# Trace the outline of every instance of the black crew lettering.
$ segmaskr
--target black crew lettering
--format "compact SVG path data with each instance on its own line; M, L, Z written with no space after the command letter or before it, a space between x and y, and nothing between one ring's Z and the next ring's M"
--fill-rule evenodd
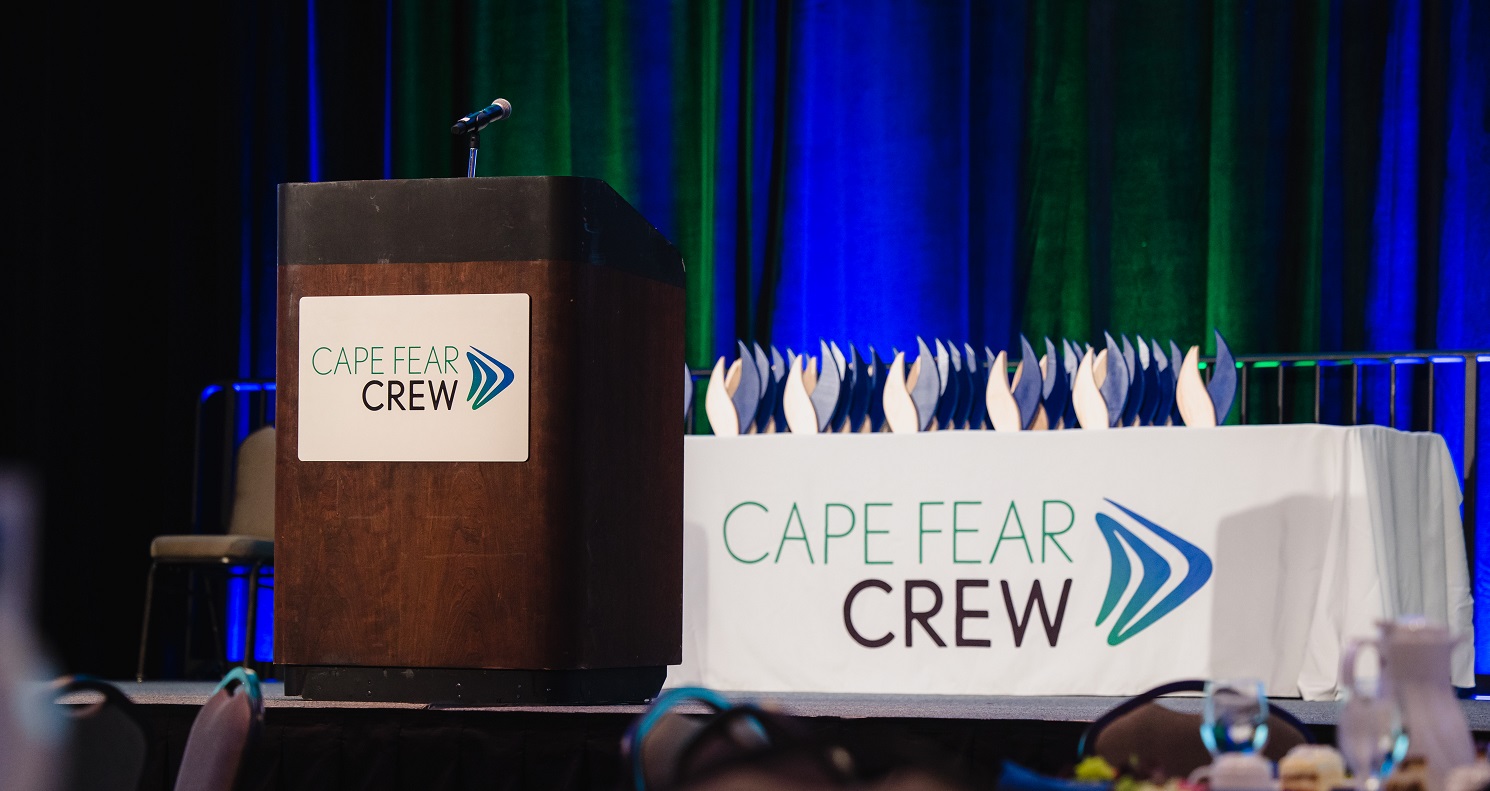
M362 393L362 399L365 407L371 411L378 411L384 408L383 403L374 404L368 400L368 390L375 385L381 386L384 384L379 380L370 380L364 387Z
M930 624L928 620L939 612L943 603L942 592L935 582L928 580L907 580L904 600L905 606L905 645L909 648L912 644L912 624L918 622L939 647L947 646ZM913 603L913 592L918 588L926 588L931 590L934 595L934 602L930 609L925 611L915 611Z
M955 644L959 647L991 647L991 641L987 639L964 638L964 620L974 618L981 618L985 619L989 617L988 611L972 610L964 608L964 592L966 588L987 588L989 584L987 580L960 580L956 580L955 595Z
M874 579L867 579L854 586L848 594L844 603L843 614L845 626L851 637L857 642L865 647L876 648L884 646L891 642L894 638L893 632L889 632L880 638L872 640L863 636L855 627L852 620L852 606L857 596L867 588L875 588L888 593L892 592L892 586L882 580Z
M1021 619L1017 618L1011 592L1007 581L1001 581L1002 591L1013 632L1015 646L1020 648L1034 608L1037 602L1050 646L1056 646L1072 581L1068 578L1064 583L1054 622L1049 617L1039 581L1034 582Z
M433 408L437 410L440 408L440 402L443 398L447 410L453 409L453 398L455 393L459 386L459 381L455 380L447 391L447 383L443 380L441 380L431 396L434 403Z

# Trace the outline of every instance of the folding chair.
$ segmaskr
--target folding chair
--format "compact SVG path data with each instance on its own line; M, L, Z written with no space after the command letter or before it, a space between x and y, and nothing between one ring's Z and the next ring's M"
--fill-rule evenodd
M147 652L156 573L161 565L187 569L248 567L248 592L244 660L245 666L252 661L258 588L263 569L273 566L275 429L270 425L257 429L245 438L236 452L233 499L228 531L224 534L161 535L153 540L150 548L152 563L147 576L145 602L138 656L136 680L143 682Z

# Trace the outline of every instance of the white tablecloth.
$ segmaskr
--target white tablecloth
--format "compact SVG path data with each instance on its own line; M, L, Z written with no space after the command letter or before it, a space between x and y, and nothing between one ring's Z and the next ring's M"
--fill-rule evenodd
M1467 637L1454 659L1454 684L1472 687L1471 600L1460 512L1459 480L1441 436L1382 428L1288 425L1015 433L978 432L803 436L688 437L686 441L683 665L670 668L668 686L698 684L721 690L1016 695L1128 695L1177 679L1245 675L1263 678L1271 696L1335 697L1339 658L1348 639L1371 634L1378 618L1423 614Z

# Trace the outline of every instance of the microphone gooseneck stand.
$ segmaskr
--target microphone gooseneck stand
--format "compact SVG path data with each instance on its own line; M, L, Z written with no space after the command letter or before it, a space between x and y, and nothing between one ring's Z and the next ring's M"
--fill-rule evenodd
M511 102L503 98L498 98L489 105L457 120L451 129L453 135L459 136L466 135L468 142L468 158L466 176L475 178L479 151L479 133L490 124L510 117L512 110Z

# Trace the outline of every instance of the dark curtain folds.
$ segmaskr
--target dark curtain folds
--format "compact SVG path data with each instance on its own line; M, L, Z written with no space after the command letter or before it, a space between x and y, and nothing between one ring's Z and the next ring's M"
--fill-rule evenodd
M1486 13L1478 0L1379 0L1285 4L1250 1L880 4L805 3L798 0L725 0L701 4L581 0L549 5L445 0L389 5L393 176L455 175L464 167L464 148L445 134L444 121L502 94L515 102L514 118L485 139L481 174L576 173L604 177L680 245L690 266L689 361L701 367L742 339L802 347L825 337L905 349L919 335L1009 347L1017 332L1092 341L1105 329L1210 346L1208 330L1219 327L1239 352L1441 347L1449 337L1486 338L1488 327L1441 320L1446 305L1484 293L1462 284L1484 254L1463 241L1485 209L1474 188L1451 178L1483 164L1483 84L1470 33ZM343 18L329 4L316 10L321 38L333 39Z
M267 2L208 5L168 2L147 9L34 4L16 8L2 31L8 131L13 142L3 223L4 273L0 294L0 348L33 361L7 370L0 391L0 465L29 471L41 492L35 601L38 624L59 669L123 679L133 674L150 541L155 535L192 531L194 413L208 382L273 373L275 183L307 176L304 3ZM179 624L162 608L154 659L179 644Z
M477 175L586 175L606 180L681 249L687 267L690 298L687 322L691 364L704 365L713 335L713 298L716 283L714 214L717 196L721 53L724 44L723 9L715 3L622 2L618 0L577 0L549 3L441 0L433 3L397 2L391 5L393 77L388 99L392 112L392 175L398 179L461 176L465 170L467 147L448 133L452 120L501 96L513 103L513 117L483 132ZM377 177L365 164L363 177Z
M1490 326L1444 315L1487 299L1473 274L1485 247L1468 243L1484 224L1484 195L1467 175L1485 167L1483 58L1469 46L1487 11L1484 0L1364 0L1284 4L1247 0L1039 3L809 3L793 0L506 3L489 0L389 1L381 7L315 1L320 118L337 118L334 95L372 102L380 91L390 121L361 151L324 123L309 130L309 149L347 149L345 177L394 177L450 176L463 172L465 148L446 133L446 121L503 94L515 103L514 117L485 134L480 174L588 174L606 179L681 247L690 268L689 360L701 367L742 339L802 348L825 338L906 349L919 334L1008 348L1018 332L1091 341L1107 330L1213 346L1208 331L1217 327L1240 353L1429 348L1490 338Z

